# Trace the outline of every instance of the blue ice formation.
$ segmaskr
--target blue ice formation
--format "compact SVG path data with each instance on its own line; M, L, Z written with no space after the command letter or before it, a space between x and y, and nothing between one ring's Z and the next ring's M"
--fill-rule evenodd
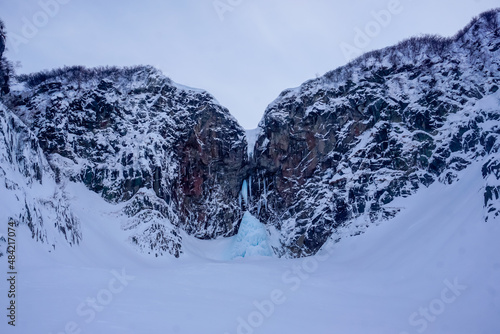
M231 256L233 259L239 257L262 256L273 256L273 252L270 247L268 235L265 226L256 218L248 212L245 212L237 235L236 236L232 245Z

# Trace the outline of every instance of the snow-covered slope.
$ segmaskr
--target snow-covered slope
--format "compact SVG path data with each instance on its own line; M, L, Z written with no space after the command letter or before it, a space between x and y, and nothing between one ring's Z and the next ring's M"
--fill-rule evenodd
M410 198L395 200L391 205L401 208L399 215L355 238L345 238L337 243L330 243L318 255L302 259L250 258L227 260L222 258L232 246L232 239L198 240L184 234L185 254L181 259L153 258L138 253L132 248L122 230L114 223L116 206L109 204L80 184L69 184L71 208L82 217L82 231L85 236L78 247L60 248L49 254L37 243L32 242L24 225L19 228L18 251L19 267L18 286L22 289L17 301L19 316L16 328L8 328L5 321L0 322L0 333L59 333L68 328L78 328L83 333L103 334L206 333L270 333L360 334L364 333L495 334L500 330L500 259L500 226L493 222L485 222L482 215L484 183L480 173L483 163L478 162L457 173L457 181L450 185L436 182L427 188L421 188ZM211 254L209 259L201 254Z
M6 250L7 232L7 224L12 221L15 226L23 225L28 227L30 236L35 240L45 245L47 250L53 250L61 242L67 242L71 245L78 244L82 237L79 220L70 209L64 184L56 184L55 176L39 146L38 139L24 124L18 117L13 114L0 103L0 222L2 222L0 232L0 258Z
M418 189L438 181L449 185L457 180L457 173L475 161L483 161L484 192L480 195L484 200L483 218L489 221L498 217L500 206L499 170L500 124L500 10L494 10L483 14L453 38L423 37L410 39L395 46L369 53L347 65L293 89L286 90L268 107L260 124L261 132L254 149L252 181L251 212L258 216L281 241L274 249L282 256L306 256L315 253L329 237L341 228L356 224L353 234L359 234L372 224L376 224L397 214L400 208L390 204L397 198L410 196Z

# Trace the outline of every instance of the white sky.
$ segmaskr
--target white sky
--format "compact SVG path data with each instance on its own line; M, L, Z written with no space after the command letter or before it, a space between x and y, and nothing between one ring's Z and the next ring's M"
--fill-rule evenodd
M498 0L362 0L341 1L311 0L145 0L138 1L111 0L0 0L0 18L5 22L11 42L6 56L11 60L21 62L20 74L69 65L83 65L87 66L110 65L125 66L143 64L154 65L179 84L205 89L215 96L220 103L228 108L244 128L255 128L260 120L266 107L286 88L299 86L303 82L345 64L348 60L341 49L341 45L358 45L363 52L388 46L408 37L423 34L453 35L475 16L486 10L500 6ZM373 12L390 9L394 12L380 24L374 19ZM358 30L367 31L372 36L360 41ZM214 7L219 4L219 13Z

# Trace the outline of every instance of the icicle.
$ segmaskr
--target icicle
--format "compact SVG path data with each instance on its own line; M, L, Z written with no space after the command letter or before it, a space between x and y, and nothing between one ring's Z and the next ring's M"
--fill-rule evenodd
M263 178L263 189L264 187L263 192L265 197L267 198L267 187L266 180L267 179Z
M267 188L266 179L264 176L263 180L264 192L263 201L264 199L264 205L266 209L267 210L268 210L267 195Z
M248 205L248 187L247 180L244 180L243 182L241 191L242 197L244 201L245 205L249 206Z
M249 176L248 187L249 187L249 191L250 201L252 198L252 176Z

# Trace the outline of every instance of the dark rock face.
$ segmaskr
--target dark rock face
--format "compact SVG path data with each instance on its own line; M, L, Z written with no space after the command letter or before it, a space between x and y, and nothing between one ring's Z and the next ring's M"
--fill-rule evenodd
M498 88L500 83L500 50L499 11L484 14L452 39L414 38L393 47L367 54L347 66L305 83L299 88L285 91L268 108L260 124L261 132L254 148L251 211L279 235L280 243L274 247L279 254L294 257L314 254L330 236L349 226L349 234L359 234L367 225L395 215L399 209L389 206L395 197L409 196L422 186L427 186L436 180L451 184L458 176L460 171L472 163L496 155L500 144L498 121L500 117ZM493 185L485 187L485 206L488 217L497 216L499 192L498 159L491 158L483 167L484 178Z
M135 225L140 233L132 237L132 241L160 255L167 251L178 256L180 251L179 228L198 238L212 238L234 235L242 216L238 201L238 194L245 174L246 156L246 142L243 130L226 110L204 91L187 88L176 84L151 67L92 70L76 67L21 78L30 88L23 92L14 92L9 99L11 107L34 131L59 180L66 179L83 183L112 203L127 202L126 215L136 222L126 221L124 229Z
M5 35L4 26L2 21L0 21L0 57L2 57L5 50Z
M9 93L10 89L9 88L10 66L6 59L3 57L3 53L5 50L6 41L5 28L3 23L0 19L0 91L1 95Z
M228 112L222 113L209 106L197 114L196 122L190 126L189 130L179 144L181 161L180 165L181 175L179 186L182 191L181 211L184 216L189 217L189 221L196 223L184 227L188 233L204 239L217 237L221 235L230 236L237 232L236 226L242 218L242 211L237 201L242 182L245 175L247 162L246 153L247 149L244 132L234 119L228 117Z

